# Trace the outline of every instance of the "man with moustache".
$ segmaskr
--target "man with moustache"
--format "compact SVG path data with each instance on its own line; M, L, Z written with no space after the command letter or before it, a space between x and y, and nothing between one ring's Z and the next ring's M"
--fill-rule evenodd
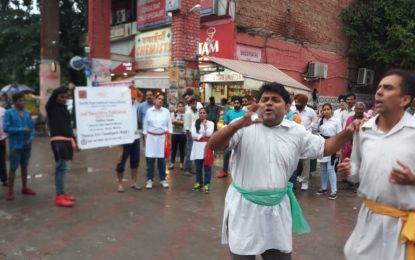
M233 149L234 153L231 168L233 181L226 194L222 233L222 243L229 243L232 259L255 259L255 256L261 254L264 259L291 259L292 243L292 231L299 233L309 232L309 227L304 218L292 191L292 185L288 181L295 168L300 157L311 158L321 157L335 153L352 135L357 126L354 124L334 137L327 139L314 135L295 122L284 119L285 115L289 110L291 104L289 94L281 84L275 83L267 83L262 86L259 92L259 103L251 106L249 112L242 117L215 133L209 140L209 148L223 150L227 148ZM255 112L258 112L258 118L254 120Z
M415 75L411 72L400 70L390 70L383 77L378 86L375 96L375 108L378 114L362 125L360 132L355 134L353 140L353 148L350 160L346 158L344 162L339 164L338 172L347 175L351 181L359 179L360 183L358 193L364 200L359 213L356 225L344 248L345 256L347 260L374 259L389 259L394 260L415 259L415 141L415 121L411 115L405 111L410 105L415 95Z
M301 120L301 124L304 126L307 131L312 132L312 123L317 120L317 115L313 109L307 106L308 98L305 94L298 94L294 96L296 109L296 113L300 116ZM308 190L309 185L310 171L310 159L302 158L301 157L300 162L302 166L301 180L302 184L300 189L304 191Z

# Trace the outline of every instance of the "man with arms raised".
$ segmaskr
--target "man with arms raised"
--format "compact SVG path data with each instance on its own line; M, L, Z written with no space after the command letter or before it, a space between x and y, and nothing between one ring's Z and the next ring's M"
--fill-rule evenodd
M349 176L351 180L357 177L361 180L358 193L364 200L359 213L356 226L345 246L345 257L350 260L371 259L400 260L415 259L415 177L414 173L415 165L415 121L411 115L405 111L415 95L415 75L409 72L400 70L391 70L385 74L378 86L375 96L375 107L378 115L363 124L361 131L353 137L353 148L350 161L347 157L339 166L338 172Z
M335 153L351 137L356 125L354 124L334 137L326 140L319 136L314 135L299 124L284 119L285 114L289 111L291 105L289 94L281 84L275 83L269 83L262 86L259 92L259 103L251 106L248 113L240 119L235 121L212 136L209 142L210 149L224 149L228 147L234 150L233 161L231 167L233 182L226 195L222 233L222 243L229 243L232 259L255 259L255 255L261 254L264 259L291 259L292 243L292 231L299 233L309 232L309 228L293 195L292 186L288 181L297 166L299 157L314 158ZM252 117L257 110L259 117L253 121Z

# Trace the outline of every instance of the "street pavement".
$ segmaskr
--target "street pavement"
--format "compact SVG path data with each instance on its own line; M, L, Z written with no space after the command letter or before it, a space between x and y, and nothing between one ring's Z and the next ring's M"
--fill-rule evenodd
M167 189L160 188L156 177L153 189L137 191L129 188L129 170L124 174L126 192L118 193L115 175L115 166L120 149L116 147L88 150L77 153L66 182L66 191L77 196L78 200L74 208L59 208L54 205L54 163L49 141L46 137L37 137L34 142L29 170L29 186L37 192L37 196L25 196L20 193L21 183L19 177L16 179L15 200L11 202L5 200L6 188L0 186L0 259L157 259L203 260L230 259L228 246L221 244L221 226L225 193L230 183L230 178L218 180L215 176L222 162L220 158L215 159L210 193L191 191L195 178L184 176L178 168L171 170L167 176L171 188ZM296 191L299 202L312 229L311 233L303 235L294 235L293 260L323 260L344 259L342 249L354 226L361 201L351 190L339 190L337 200L331 201L325 197L315 196L320 180L318 175L313 175L309 191ZM144 188L145 182L145 162L142 151L139 169L139 182Z

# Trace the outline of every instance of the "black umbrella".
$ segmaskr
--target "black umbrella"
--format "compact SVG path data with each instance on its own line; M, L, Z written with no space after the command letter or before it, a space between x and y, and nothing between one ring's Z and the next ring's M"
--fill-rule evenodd
M9 84L1 89L0 92L2 94L6 94L23 93L31 93L35 91L31 88L25 85L19 84Z

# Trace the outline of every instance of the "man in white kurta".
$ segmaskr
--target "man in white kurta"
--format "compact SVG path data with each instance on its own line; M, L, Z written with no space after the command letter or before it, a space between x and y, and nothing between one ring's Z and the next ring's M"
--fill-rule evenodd
M209 143L210 149L219 149L232 148L234 152L231 170L234 184L229 187L225 200L225 204L222 233L222 243L228 243L233 259L255 259L255 255L260 254L268 259L291 259L292 243L292 215L290 201L284 193L281 202L268 206L249 200L240 193L240 188L251 194L257 191L267 191L282 190L287 187L289 178L296 168L299 157L314 158L334 153L352 136L350 132L344 131L334 137L327 140L308 131L301 125L284 119L285 114L289 111L290 104L289 93L279 83L269 83L262 86L259 92L259 105L252 105L248 113L240 119L215 133L210 139ZM257 109L259 119L251 119ZM238 186L238 191L234 183Z
M146 189L151 189L152 188L154 172L154 164L156 160L158 165L160 184L163 188L168 188L168 184L165 178L166 174L165 173L165 142L166 134L172 133L172 124L169 111L161 105L164 103L164 95L159 95L155 101L155 105L147 110L144 120L143 127L143 133L146 137L145 155L147 162L147 178Z
M268 127L261 124L256 124L242 129L235 133L229 143L229 147L234 151L231 169L233 180L236 184L249 190L266 190L281 189L286 187L289 179L297 166L299 157L308 158L322 157L324 149L324 138L313 134L297 123L285 119L278 126ZM239 192L230 186L226 195L222 233L222 243L229 243L231 252L240 255L258 255L269 249L274 248L289 254L292 250L292 239L290 202L287 196L279 205L271 207L257 205L244 199Z
M404 243L401 232L405 227L401 218L378 213L368 208L372 204L367 204L368 201L387 206L401 211L412 212L412 228L411 235L415 241L415 178L414 172L415 168L415 120L405 109L404 105L405 99L409 102L415 93L415 76L412 76L412 91L406 91L400 86L402 77L406 75L393 74L393 70L391 75L386 75L379 84L375 97L377 110L379 114L364 124L360 132L355 134L353 141L353 149L350 163L347 158L339 167L341 173L347 173L344 167L349 165L350 180L360 180L358 194L365 199L360 209L356 226L347 242L344 251L347 260L381 259L386 260L396 260L415 259L415 255L410 258L405 252L410 242ZM385 123L392 119L393 125ZM396 180L396 175L401 176Z

